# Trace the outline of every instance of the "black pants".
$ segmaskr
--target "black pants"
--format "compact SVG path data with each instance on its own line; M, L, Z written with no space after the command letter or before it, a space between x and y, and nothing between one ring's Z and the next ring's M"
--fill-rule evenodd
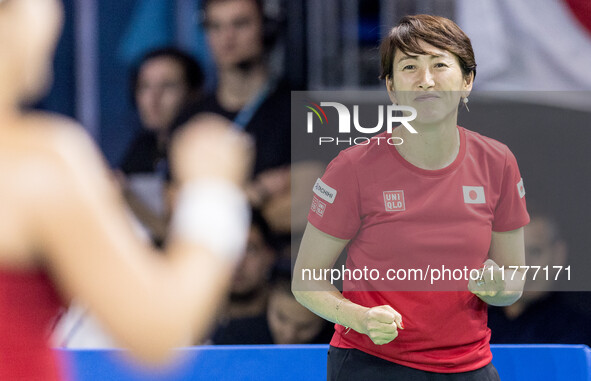
M484 367L473 371L458 373L436 373L424 371L404 366L376 357L355 349L344 349L331 346L328 353L328 358L327 381L378 381L382 380L441 381L499 381L500 379L495 367L490 363Z

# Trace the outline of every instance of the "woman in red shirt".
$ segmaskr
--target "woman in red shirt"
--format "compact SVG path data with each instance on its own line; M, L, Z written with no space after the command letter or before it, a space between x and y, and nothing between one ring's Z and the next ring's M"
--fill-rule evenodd
M38 98L48 85L53 53L62 23L62 9L58 0L1 0L0 5L0 189L0 361L0 380L55 380L61 377L47 341L50 327L62 301L74 296L86 304L120 342L145 361L156 362L169 357L169 348L192 344L206 333L227 288L233 268L243 252L249 225L249 208L241 188L252 161L251 142L218 117L204 116L191 122L173 144L171 161L174 180L178 188L176 208L164 256L159 254L136 235L125 208L123 198L93 142L75 122L55 115L22 111L20 105Z
M469 39L452 20L428 15L406 16L383 40L381 48L382 76L392 103L413 107L417 113L411 124L418 134L402 126L379 135L368 144L355 146L341 152L329 165L314 187L314 198L294 270L293 291L299 301L317 314L336 323L328 359L328 379L333 380L388 380L392 379L497 380L498 374L490 362L492 357L489 346L490 331L486 326L488 305L509 305L520 297L523 286L522 275L507 270L505 275L501 267L524 265L523 227L530 220L525 207L523 186L515 158L504 144L457 126L458 104L466 104L474 81L476 65ZM348 253L346 270L336 269L344 283L342 293L323 275L328 273L345 247ZM444 266L457 277L465 276L460 282L439 282ZM391 137L401 145L378 144Z

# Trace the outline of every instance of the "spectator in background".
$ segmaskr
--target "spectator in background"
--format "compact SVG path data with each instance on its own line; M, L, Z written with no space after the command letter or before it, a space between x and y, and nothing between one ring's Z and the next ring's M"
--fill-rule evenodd
M199 112L211 112L219 114L233 121L238 128L242 128L254 138L256 146L256 153L253 178L248 188L249 199L254 206L260 208L274 231L288 234L290 227L290 175L289 171L290 153L290 92L281 82L268 63L268 54L272 49L277 32L271 25L272 21L265 18L262 0L204 0L202 9L203 13L203 23L211 53L216 65L217 75L217 87L214 92L201 101L188 108L179 119L177 124L181 124Z
M213 338L214 344L312 344L329 343L332 336L332 326L297 302L291 291L291 281L289 272L276 272L270 288L269 302L265 312L258 316L231 320L225 325L219 327Z
M532 344L539 343L574 344L584 344L591 345L591 327L589 323L589 317L572 305L566 298L567 294L563 292L554 292L550 289L554 284L553 280L556 275L556 271L553 266L568 267L567 258L568 249L555 219L549 215L531 208L533 204L529 203L531 222L525 229L524 236L525 243L526 265L531 266L550 267L551 281L546 280L546 273L541 269L533 281L531 276L535 270L530 268L526 289L520 299L511 306L501 307L489 307L489 317L488 324L492 331L491 343L502 344L515 343Z
M245 254L236 269L231 286L229 298L223 319L233 319L251 317L264 314L267 307L271 274L276 261L276 252L273 246L273 238L268 225L260 213L252 209L252 221L247 243Z
M180 110L189 103L195 102L202 98L204 79L203 71L195 59L183 51L173 47L166 47L150 51L141 59L131 78L131 92L133 96L133 102L137 110L142 128L128 149L120 167L126 178L123 182L127 201L134 213L156 242L160 242L165 235L168 210L165 194L166 157L173 123L178 117Z

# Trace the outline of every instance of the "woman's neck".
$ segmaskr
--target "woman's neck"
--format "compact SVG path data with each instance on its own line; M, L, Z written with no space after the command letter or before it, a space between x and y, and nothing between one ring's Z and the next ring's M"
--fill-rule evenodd
M262 89L268 80L268 71L266 67L262 62L246 70L241 69L234 67L229 69L221 70L219 74L219 84L216 92L217 100L223 108L229 111L238 111L251 101Z
M392 132L393 137L399 137L403 139L403 143L395 147L403 158L417 167L428 170L436 170L444 168L454 162L460 150L460 138L456 123L457 117L450 117L442 123L435 125L423 125L411 122L410 123L418 132L416 135L411 133L401 125Z

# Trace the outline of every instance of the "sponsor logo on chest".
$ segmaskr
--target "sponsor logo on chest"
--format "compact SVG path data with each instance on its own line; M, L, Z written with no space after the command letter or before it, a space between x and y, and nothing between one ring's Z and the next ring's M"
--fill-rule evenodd
M383 194L385 207L385 211L389 212L404 211L405 209L405 205L404 194L403 190L396 190L394 191L384 191Z

